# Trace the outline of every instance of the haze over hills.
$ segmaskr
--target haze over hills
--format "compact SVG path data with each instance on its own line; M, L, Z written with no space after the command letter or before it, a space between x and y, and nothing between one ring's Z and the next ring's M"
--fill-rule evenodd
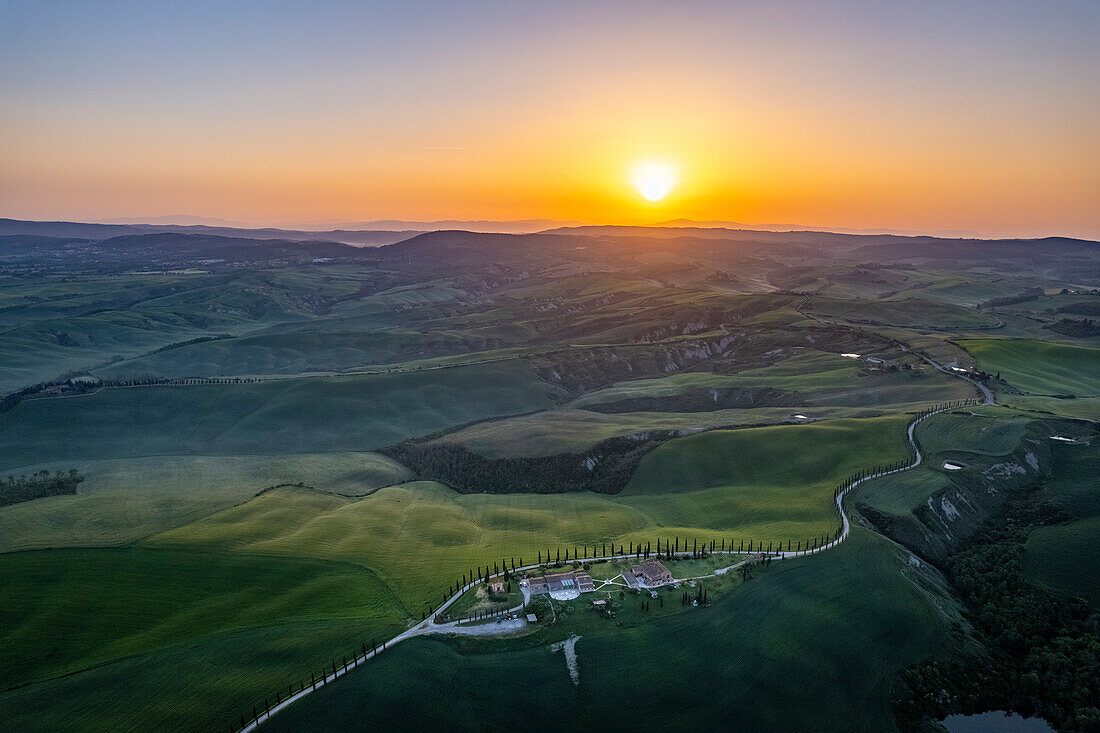
M54 237L67 237L100 240L115 236L167 233L219 235L248 239L280 239L298 241L327 241L362 246L374 246L393 243L417 234L418 230L387 231L383 230L363 230L353 231L341 230L319 231L270 228L244 228L228 226L191 225L147 223L113 224L56 221L52 222L0 219L0 235L32 235Z
M674 227L715 228L776 231L826 231L838 233L863 234L889 234L905 236L930 236L954 238L983 238L980 233L969 230L946 230L924 231L883 228L858 228L779 224L755 225L732 221L711 220L701 221L683 218L655 223L655 227Z

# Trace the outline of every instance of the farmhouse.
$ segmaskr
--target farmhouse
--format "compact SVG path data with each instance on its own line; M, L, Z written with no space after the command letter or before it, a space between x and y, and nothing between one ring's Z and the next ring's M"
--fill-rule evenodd
M548 594L557 599L576 598L580 593L591 592L595 590L591 576L583 572L569 572L529 578L521 582L526 584L528 591L531 595Z
M634 579L643 587L654 587L673 582L674 579L671 573L664 564L659 561L650 561L634 566L630 572Z

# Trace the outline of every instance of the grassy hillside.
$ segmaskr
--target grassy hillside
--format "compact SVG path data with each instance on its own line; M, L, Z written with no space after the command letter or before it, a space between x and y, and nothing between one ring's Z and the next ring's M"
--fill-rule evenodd
M885 325L905 327L921 327L935 329L963 329L990 328L996 326L998 321L994 316L966 307L916 298L886 301L841 300L815 297L803 308L806 312L813 313L829 318L837 318L858 323L879 323Z
M518 361L410 373L278 380L247 384L117 388L78 398L28 400L0 417L0 441L5 447L0 461L12 467L52 461L81 461L157 455L269 453L368 450L446 427L495 416L527 412L551 406L551 388L538 381L530 369Z
M269 626L214 634L149 653L127 657L83 672L0 693L5 725L30 732L66 730L76 732L169 730L174 731L223 730L256 705L279 689L285 694L289 685L309 684L309 672L328 666L334 657L351 653L373 629L356 619L332 621L292 621Z
M405 611L378 579L361 567L294 558L128 548L113 550L73 550L0 554L0 569L7 589L0 599L0 622L4 629L0 655L0 704L7 724L25 730L193 730L220 727L230 715L312 667L318 668L340 649L346 653L364 637L391 635L400 628Z
M571 406L576 407L637 397L661 397L682 394L691 390L737 387L770 387L793 391L810 391L829 388L851 387L858 380L859 366L857 362L830 353L806 350L773 366L747 370L733 374L717 374L705 372L692 372L665 377L617 383L610 388L591 393L575 401Z
M0 562L8 591L0 603L0 617L7 641L0 653L0 689L76 671L114 659L227 630L269 625L273 623L355 617L367 627L392 628L404 613L392 595L370 572L356 566L285 557L275 558L235 553L202 553L130 548L124 549L42 551L0 554Z
M1086 445L1057 445L1053 447L1055 454L1055 471L1045 487L1056 506L1069 513L1072 519L1064 524L1036 528L1028 536L1025 555L1025 573L1028 579L1046 589L1064 595L1084 598L1095 607L1100 605L1100 493L1096 480L1100 473L1100 445L1094 443Z
M316 489L348 495L359 495L413 478L408 469L377 453L337 453L231 456L161 456L80 463L85 480L75 494L0 507L0 552L53 547L118 545L198 519L247 500L269 486L303 483ZM8 472L16 476L34 473L38 466L13 469Z
M622 544L680 538L798 542L835 531L839 523L832 502L832 486L860 467L905 458L904 416L876 419L710 433L672 440L646 457L623 495L459 494L439 484L421 481L383 489L359 500L293 489L272 491L244 504L149 539L151 547L195 545L339 560L363 564L389 584L408 607L417 609L437 602L448 585L471 568L506 557L536 558L539 551L608 542ZM775 468L781 456L786 470Z
M1003 455L1013 450L1024 436L1028 425L1035 419L1004 408L979 406L961 409L935 416L921 423L916 430L916 436L923 450L930 454L948 450L962 450L990 455Z
M641 412L606 414L583 410L561 409L479 423L443 436L438 442L459 443L474 451L491 458L552 455L557 453L581 451L602 440L655 430L680 430L688 433L708 428L732 426L760 426L791 421L794 410L788 406L775 408L729 409L695 413ZM880 416L882 410L836 407L816 407L803 410L804 414L814 419L829 419L854 416Z
M887 542L857 528L850 542L827 556L778 564L710 607L625 628L581 610L527 641L458 643L422 638L396 647L369 667L351 674L271 719L270 730L345 729L366 725L394 730L505 730L522 720L524 729L558 731L564 728L634 729L638 727L726 729L734 721L743 730L799 730L810 720L826 730L893 731L888 702L894 672L932 652L944 639L946 623L927 594L906 579L905 562ZM549 644L574 632L582 634L576 645L580 685L572 685L561 653L551 653ZM937 588L932 575L921 581L927 589Z
M999 373L1005 381L1023 391L1044 395L1055 394L1085 396L1100 396L1100 349L1062 345L1030 339L965 339L958 342L972 354L982 370L992 373Z
M841 420L803 425L772 426L748 430L709 432L672 441L656 449L644 459L624 492L629 495L658 494L710 487L744 487L758 491L760 487L793 488L830 485L863 467L905 459L908 453L903 433L910 417L899 415L863 420ZM831 501L831 489L826 499Z

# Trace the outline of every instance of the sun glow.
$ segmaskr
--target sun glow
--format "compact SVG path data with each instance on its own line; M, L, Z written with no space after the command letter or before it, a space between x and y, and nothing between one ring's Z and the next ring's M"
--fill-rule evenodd
M662 200L674 189L678 182L678 176L676 168L669 163L650 161L636 165L631 174L631 182L637 191L646 199L651 202L656 202Z

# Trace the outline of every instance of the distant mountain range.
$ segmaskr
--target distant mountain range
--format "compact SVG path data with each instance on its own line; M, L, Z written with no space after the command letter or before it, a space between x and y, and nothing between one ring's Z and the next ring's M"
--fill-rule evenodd
M420 231L461 230L485 233L533 233L555 227L580 225L584 222L543 219L505 220L461 220L457 219L422 221L389 219L353 222L341 221L278 223L267 226L215 218L189 215L169 215L153 217L124 217L96 220L97 224L230 228L248 231L279 232L303 232L326 233L356 231Z
M0 219L0 235L29 235L62 238L101 240L119 236L172 233L222 236L243 239L273 239L297 241L335 242L358 246L376 246L395 243L419 234L422 230L389 231L385 230L342 230L312 231L269 228L241 228L225 226L162 224L151 223L129 224L80 223L72 222L42 222L7 219Z
M948 238L965 238L974 239L985 238L980 233L967 230L942 230L927 232L881 228L863 228L829 227L798 225L754 225L737 222L712 220L702 221L681 218L657 223L656 227L697 228L714 228L744 230L783 231L824 231L847 234L875 234L909 236L930 236Z

